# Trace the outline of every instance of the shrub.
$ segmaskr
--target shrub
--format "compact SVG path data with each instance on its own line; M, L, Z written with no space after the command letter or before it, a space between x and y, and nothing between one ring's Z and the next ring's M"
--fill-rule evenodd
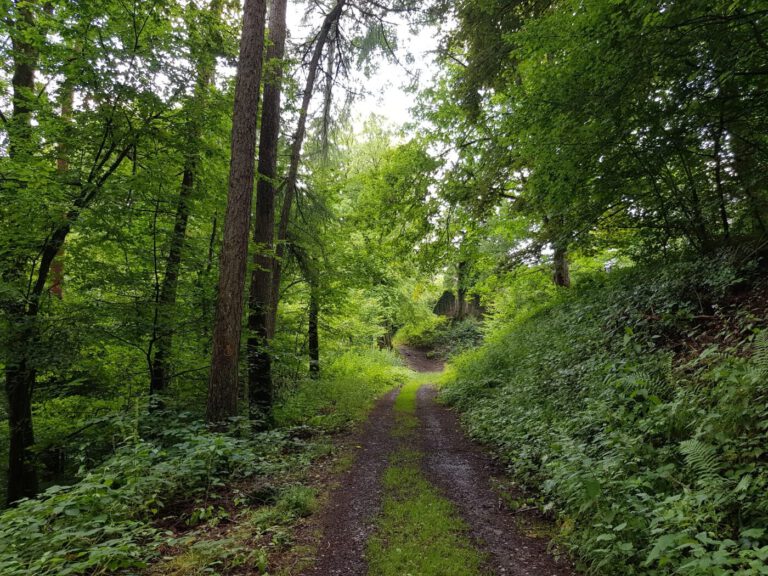
M422 348L426 349L433 348L437 339L449 325L449 318L432 314L417 322L407 324L399 329L393 340L393 344L398 345L409 345L418 348Z
M287 438L281 432L268 432L246 439L208 431L202 425L170 426L162 437L155 441L131 439L102 465L84 474L81 480L72 486L54 486L35 499L23 501L0 514L0 573L9 576L86 574L140 568L153 556L164 535L148 522L164 508L165 503L207 494L231 480L274 470L284 463L278 455Z
M729 310L727 316L744 320L729 330L702 324L728 306L729 296L750 272L719 260L671 263L659 269L642 267L584 278L569 294L559 294L496 325L482 348L461 355L454 361L443 396L462 410L471 435L496 447L517 479L540 490L543 508L558 511L561 538L591 574L691 575L766 574L768 563L768 464L764 457L768 434L768 331L753 342L754 321L747 310Z
M409 376L398 355L388 350L351 350L336 358L324 371L320 380L306 379L300 382L297 388L286 395L276 407L275 416L278 423L283 426L308 425L329 431L341 429L362 419L367 413L376 398L388 390L403 383Z
M399 330L394 339L394 345L409 345L417 348L429 350L432 355L443 358L449 358L461 352L479 345L483 338L482 323L477 319L469 317L461 320L451 320L446 317L434 315L428 319L415 324L408 324Z

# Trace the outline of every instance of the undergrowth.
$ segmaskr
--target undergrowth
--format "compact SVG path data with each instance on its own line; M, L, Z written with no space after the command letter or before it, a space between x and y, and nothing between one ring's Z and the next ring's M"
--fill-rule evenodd
M701 575L768 575L768 384L768 332L761 332L764 288L754 265L744 266L724 257L706 261L690 261L589 274L576 279L574 289L530 297L528 305L513 312L498 310L485 345L454 359L442 396L464 412L464 421L473 436L496 447L517 480L541 490L543 508L557 513L560 538L572 551L588 574Z
M214 432L192 416L167 413L122 418L120 423L109 428L125 432L113 454L97 466L82 466L78 480L69 486L53 486L34 499L20 501L16 506L0 513L0 573L4 576L62 576L74 574L137 573L171 549L177 552L164 560L158 573L185 575L228 572L246 566L259 571L266 561L266 551L252 544L252 539L268 530L272 544L284 543L287 532L283 527L312 510L314 497L303 485L282 485L330 448L322 433L336 431L361 419L377 396L404 380L406 372L391 354L375 352L344 354L321 380L305 382L277 408L280 428L254 435L246 421L233 421L229 432ZM238 481L273 478L277 485L274 498L264 499L233 490ZM221 536L214 531L220 523L232 524L234 528ZM184 526L183 530L169 528L168 523Z
M477 319L470 317L460 320L455 320L442 316L433 315L417 322L407 324L398 331L393 341L395 345L406 345L429 351L429 355L440 358L449 358L479 345L483 338L482 323Z
M165 558L151 567L147 576L200 576L208 574L238 574L267 573L269 566L269 551L290 545L290 527L298 519L309 515L315 511L317 504L315 490L306 486L288 484L279 489L256 491L250 495L242 494L236 490L235 509L231 515L222 509L198 520L196 529L172 539L168 543L181 552ZM268 494L268 498L257 507L249 505L249 500L257 499ZM221 526L225 519L228 525Z
M295 388L286 392L282 402L276 407L275 418L280 426L309 425L331 431L340 429L360 419L367 413L375 399L386 391L405 382L409 377L410 372L403 364L399 356L388 350L372 350L363 352L356 350L342 354L329 365L320 379L307 379L299 382Z
M208 431L200 424L172 427L159 439L128 438L114 456L98 467L85 473L80 481L71 486L53 486L38 498L24 501L0 514L0 573L9 576L84 574L93 571L110 571L143 567L164 540L164 533L152 526L151 520L159 516L167 504L177 499L198 497L203 500L226 482L252 475L274 472L290 464L280 453L290 438L284 432L269 432L246 438Z

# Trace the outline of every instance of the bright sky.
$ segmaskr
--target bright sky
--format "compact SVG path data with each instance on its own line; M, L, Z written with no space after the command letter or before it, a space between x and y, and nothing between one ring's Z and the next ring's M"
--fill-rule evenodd
M423 29L416 36L410 33L406 24L398 25L399 57L400 65L388 62L381 62L374 75L367 83L370 95L356 103L355 111L363 120L373 113L387 118L395 125L401 125L413 119L409 110L414 104L416 95L405 90L413 74L418 75L420 86L424 87L431 78L434 68L434 51L436 47L435 29ZM410 63L405 61L405 52L410 52L414 58Z
M358 80L367 95L358 98L353 106L356 126L361 126L372 113L386 118L395 126L400 126L413 119L409 111L414 104L415 94L406 92L405 88L409 83L412 75L418 75L422 87L430 80L434 70L434 57L432 53L437 47L437 31L433 28L424 28L416 35L412 34L404 18L394 14L386 19L397 25L399 64L380 60L374 68L375 72L370 78L365 78L361 71ZM314 21L307 24L302 21L306 5L302 0L292 0L289 5L287 22L291 37L295 40L306 37L313 30L317 29L319 22ZM406 61L406 52L414 56L411 62Z

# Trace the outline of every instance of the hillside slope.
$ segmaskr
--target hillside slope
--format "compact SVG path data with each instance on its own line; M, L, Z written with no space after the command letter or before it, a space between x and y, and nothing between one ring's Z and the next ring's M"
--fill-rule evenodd
M731 255L705 260L657 263L615 271L592 273L578 278L573 289L528 295L517 308L495 311L484 346L454 358L442 396L460 410L471 435L493 446L517 480L540 495L539 505L558 514L560 538L592 574L768 575L768 453L768 334L765 327L766 277L756 260L744 265Z

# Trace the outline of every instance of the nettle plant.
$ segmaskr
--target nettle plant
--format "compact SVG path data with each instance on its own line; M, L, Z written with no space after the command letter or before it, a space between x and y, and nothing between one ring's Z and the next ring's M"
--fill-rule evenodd
M204 502L216 490L234 479L277 471L288 464L286 459L277 457L288 439L284 433L272 431L240 438L206 430L202 423L180 427L170 427L155 441L131 438L110 458L100 466L84 474L81 480L72 486L53 486L37 499L26 500L0 514L0 573L8 576L100 573L142 567L157 554L158 547L169 536L149 523L162 511L166 503L181 499L199 499Z
M768 575L768 469L764 458L768 429L768 331L756 333L746 314L739 341L714 339L697 355L672 351L659 342L691 342L696 323L690 319L691 295L678 290L687 281L672 267L640 282L635 272L598 280L544 307L495 328L481 349L460 356L454 361L455 376L443 395L465 413L465 422L474 436L495 446L508 463L510 471L521 483L538 489L542 507L558 515L561 540L590 574L696 575ZM715 311L720 297L713 293L739 276L730 275L711 289L701 288L700 298L710 298ZM654 312L662 322L647 319Z

